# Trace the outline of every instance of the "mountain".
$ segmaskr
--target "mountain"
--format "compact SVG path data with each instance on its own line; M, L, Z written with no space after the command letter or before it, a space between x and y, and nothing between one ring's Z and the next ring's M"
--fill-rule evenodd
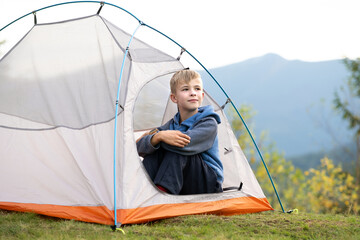
M334 112L332 103L335 91L343 85L348 73L342 60L336 60L316 62L307 62L296 60L287 60L275 54L268 54L263 56L237 63L209 70L236 105L245 104L250 104L257 113L254 119L256 136L265 129L268 133L269 141L275 142L278 150L285 153L285 156L297 156L322 151L327 151L339 145L350 142L351 133L347 128L347 123L340 116ZM221 104L226 101L226 97L215 85L208 75L202 72L205 89Z

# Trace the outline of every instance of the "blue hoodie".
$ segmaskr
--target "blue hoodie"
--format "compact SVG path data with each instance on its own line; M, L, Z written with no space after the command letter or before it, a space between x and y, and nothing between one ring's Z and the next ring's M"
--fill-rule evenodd
M179 124L180 116L179 112L172 119L162 126L158 128L159 131L166 130L178 130L191 137L190 143L184 147L178 147L166 144L167 143L161 142L160 144L164 149L184 155L190 155L201 154L203 160L207 165L213 169L217 176L217 181L222 183L224 178L223 173L223 166L220 160L218 147L217 126L221 121L219 116L214 111L213 106L207 105L209 106L200 107L197 113ZM137 144L139 154L142 156L149 154L159 148L159 146L153 147L150 142L152 135L148 135L141 139Z

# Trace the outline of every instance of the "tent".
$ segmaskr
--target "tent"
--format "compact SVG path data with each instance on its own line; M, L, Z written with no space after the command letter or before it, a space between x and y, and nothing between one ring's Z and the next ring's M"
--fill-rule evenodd
M58 22L36 25L0 60L0 209L35 212L41 214L63 218L112 225L140 223L158 219L191 214L211 214L232 215L272 210L232 131L221 106L206 93L203 105L212 104L222 119L218 132L220 153L224 168L224 188L242 185L240 189L230 190L215 194L173 195L159 191L148 177L136 149L135 141L143 132L158 126L170 119L176 113L176 107L169 99L169 80L174 72L184 68L179 59L156 49L103 18L98 14L90 16Z

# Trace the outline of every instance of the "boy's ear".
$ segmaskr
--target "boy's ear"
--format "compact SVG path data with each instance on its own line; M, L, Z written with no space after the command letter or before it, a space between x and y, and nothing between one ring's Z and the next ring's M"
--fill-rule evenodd
M171 98L172 102L177 103L177 99L175 95L172 93L170 95L170 100Z

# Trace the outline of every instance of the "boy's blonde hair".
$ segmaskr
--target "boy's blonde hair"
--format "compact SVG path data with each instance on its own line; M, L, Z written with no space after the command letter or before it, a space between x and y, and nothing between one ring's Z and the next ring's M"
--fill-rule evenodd
M188 83L192 80L198 78L201 80L201 78L200 74L195 71L187 69L183 70L181 70L175 73L172 77L170 81L171 94L172 93L176 93L176 88L178 84L183 82Z

